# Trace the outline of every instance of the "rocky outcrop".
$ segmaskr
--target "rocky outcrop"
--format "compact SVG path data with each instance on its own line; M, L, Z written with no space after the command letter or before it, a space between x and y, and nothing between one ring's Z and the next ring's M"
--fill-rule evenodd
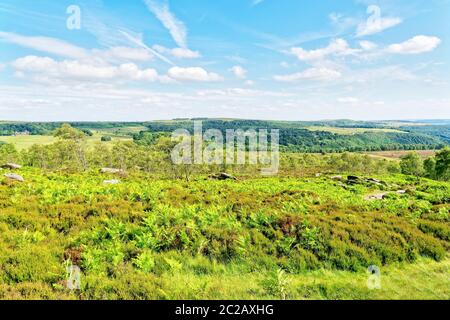
M227 173L225 173L221 172L223 173L214 174L209 176L210 179L217 180L237 180L237 178Z
M22 166L14 163L6 163L2 165L1 168L4 169L14 170L21 169Z
M4 173L4 177L10 180L21 182L24 182L25 181L23 177L17 174L9 173L5 174Z

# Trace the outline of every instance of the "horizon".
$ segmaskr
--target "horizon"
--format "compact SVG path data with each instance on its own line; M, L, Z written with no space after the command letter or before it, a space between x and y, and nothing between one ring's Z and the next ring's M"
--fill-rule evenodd
M450 0L417 1L357 0L341 2L302 2L291 0L238 0L223 2L200 1L184 3L169 0L136 0L124 2L95 0L59 1L44 0L37 3L25 0L4 0L0 6L0 117L7 121L44 122L138 122L180 118L231 118L288 121L322 121L326 119L357 119L361 121L388 121L392 119L450 119L450 15Z
M268 119L246 118L219 118L197 117L191 118L178 118L166 119L144 120L115 121L107 120L65 120L45 121L33 120L35 121L17 120L6 120L0 119L0 123L141 123L152 122L175 121L212 121L210 120L219 121L260 121L267 122L265 121L288 122L323 122L346 121L375 123L398 122L424 123L427 122L450 122L450 119L431 119L433 118L425 119L379 119L369 120L359 119L341 118L329 119L307 120L286 120Z

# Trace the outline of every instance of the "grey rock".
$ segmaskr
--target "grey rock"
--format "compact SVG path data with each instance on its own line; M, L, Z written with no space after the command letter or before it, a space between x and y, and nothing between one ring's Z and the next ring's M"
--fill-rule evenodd
M23 182L25 181L23 177L17 174L9 173L5 174L4 173L4 177L6 177L8 179L16 181Z
M105 180L104 182L103 180L103 184L108 185L113 185L120 184L120 180Z
M209 176L210 179L219 180L237 180L237 178L227 173L225 173L221 172L223 173L214 174Z
M1 168L6 169L14 170L19 169L23 166L13 163L6 163L1 166Z
M382 192L384 193L378 193L367 195L368 196L364 197L364 200L370 201L375 200L383 200L388 193L386 192Z

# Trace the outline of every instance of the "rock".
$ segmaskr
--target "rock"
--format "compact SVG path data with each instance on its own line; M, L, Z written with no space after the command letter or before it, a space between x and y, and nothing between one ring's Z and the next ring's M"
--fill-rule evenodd
M120 183L120 180L106 180L102 182L104 183L102 184L109 185L115 185Z
M384 193L378 193L367 195L368 196L364 197L364 200L370 201L373 200L383 200L386 195L389 194L386 192L382 192Z
M398 189L397 194L405 194L408 192L405 190L399 190Z
M4 178L5 177L8 179L16 181L23 182L25 181L23 177L17 174L7 173L9 174L4 174Z
M331 180L340 181L344 180L343 179L343 177L341 175L338 175L330 177Z
M103 168L99 170L101 171L99 172L103 173L116 174L125 172L123 170L114 168Z
M6 169L14 170L19 169L23 166L13 163L7 163L3 165L2 164L1 168Z
M361 182L361 179L360 178L356 176L351 176L351 175L347 177L347 183L351 185L353 185Z
M316 172L315 177L320 177L323 175L321 173L317 173Z
M374 184L380 186L386 186L387 184L386 182L372 178L367 178L369 179L364 180L368 183Z
M219 174L214 174L209 176L210 179L219 180L237 180L237 178L229 174L225 173L217 173Z

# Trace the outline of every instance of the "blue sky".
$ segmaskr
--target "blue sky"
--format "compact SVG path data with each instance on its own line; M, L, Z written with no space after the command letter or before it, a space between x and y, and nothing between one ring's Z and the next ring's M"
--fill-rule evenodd
M450 0L411 1L321 0L316 1L284 0L233 0L221 1L199 0L102 0L72 1L34 0L3 0L0 4L0 119L45 121L60 120L99 120L138 121L184 117L226 117L261 119L308 120L346 118L355 119L435 119L450 118Z

